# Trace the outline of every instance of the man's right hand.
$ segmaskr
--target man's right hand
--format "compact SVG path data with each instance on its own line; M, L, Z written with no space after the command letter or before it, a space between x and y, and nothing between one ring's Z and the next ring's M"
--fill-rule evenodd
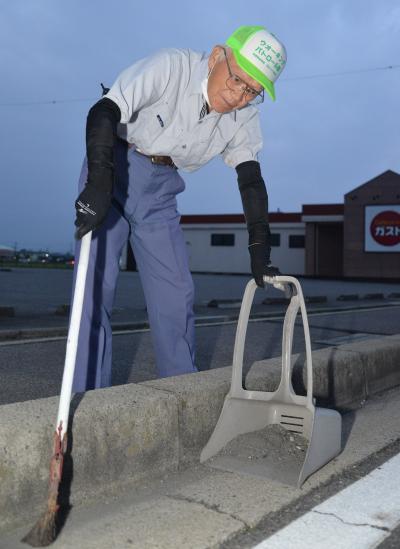
M90 110L87 118L86 135L88 173L86 186L74 204L77 212L75 224L77 228L75 235L79 240L87 233L99 227L104 220L109 210L111 203L114 178L114 149L118 122L122 119L119 107L111 100L105 97L96 103Z
M81 239L85 234L99 227L106 217L110 207L112 198L112 194L95 188L90 185L86 185L86 186L77 199L75 203L76 215L75 225L77 228L75 235L77 239Z

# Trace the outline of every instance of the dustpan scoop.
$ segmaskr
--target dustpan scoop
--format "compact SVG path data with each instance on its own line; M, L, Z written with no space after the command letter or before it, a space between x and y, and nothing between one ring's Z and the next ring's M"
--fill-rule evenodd
M313 397L313 380L311 344L305 303L300 283L296 278L288 276L264 277L265 282L284 292L291 299L284 318L282 346L282 367L281 378L278 388L274 392L249 390L243 388L242 376L244 347L250 311L257 286L253 279L247 284L243 298L237 327L233 359L231 388L225 399L221 415L211 436L200 457L200 461L219 469L271 478L290 485L300 486L307 477L335 457L341 451L341 416L337 411L316 407ZM305 396L296 394L291 383L291 358L295 320L300 310L303 323L306 352L307 383Z

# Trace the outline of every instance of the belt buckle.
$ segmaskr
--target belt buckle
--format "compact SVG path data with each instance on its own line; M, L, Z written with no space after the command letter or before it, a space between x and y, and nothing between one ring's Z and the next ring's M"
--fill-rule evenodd
M162 161L162 157L158 155L152 155L150 156L151 162L152 164L157 165L166 165L165 162Z
M155 155L151 155L150 158L152 164L156 165L160 165L172 167L172 168L177 169L176 165L173 162L171 158L170 162L166 162L166 157Z

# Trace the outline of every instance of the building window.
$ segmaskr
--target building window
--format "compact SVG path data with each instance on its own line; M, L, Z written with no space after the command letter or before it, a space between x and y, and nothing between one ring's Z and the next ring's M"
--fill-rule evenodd
M289 235L289 248L304 248L305 246L305 236L303 235Z
M270 241L271 247L279 247L280 245L280 233L271 233L270 236Z
M211 246L234 246L235 244L235 235L233 234L224 234L219 233L215 234L211 234Z

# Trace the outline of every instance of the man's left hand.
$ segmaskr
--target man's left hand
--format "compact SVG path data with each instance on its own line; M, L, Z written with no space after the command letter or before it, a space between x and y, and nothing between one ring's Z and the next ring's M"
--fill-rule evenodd
M269 254L269 247L264 244L260 243L255 243L248 246L251 259L251 270L254 278L257 285L258 286L263 288L265 285L263 277L266 276L277 276L281 274L278 268L270 265Z

